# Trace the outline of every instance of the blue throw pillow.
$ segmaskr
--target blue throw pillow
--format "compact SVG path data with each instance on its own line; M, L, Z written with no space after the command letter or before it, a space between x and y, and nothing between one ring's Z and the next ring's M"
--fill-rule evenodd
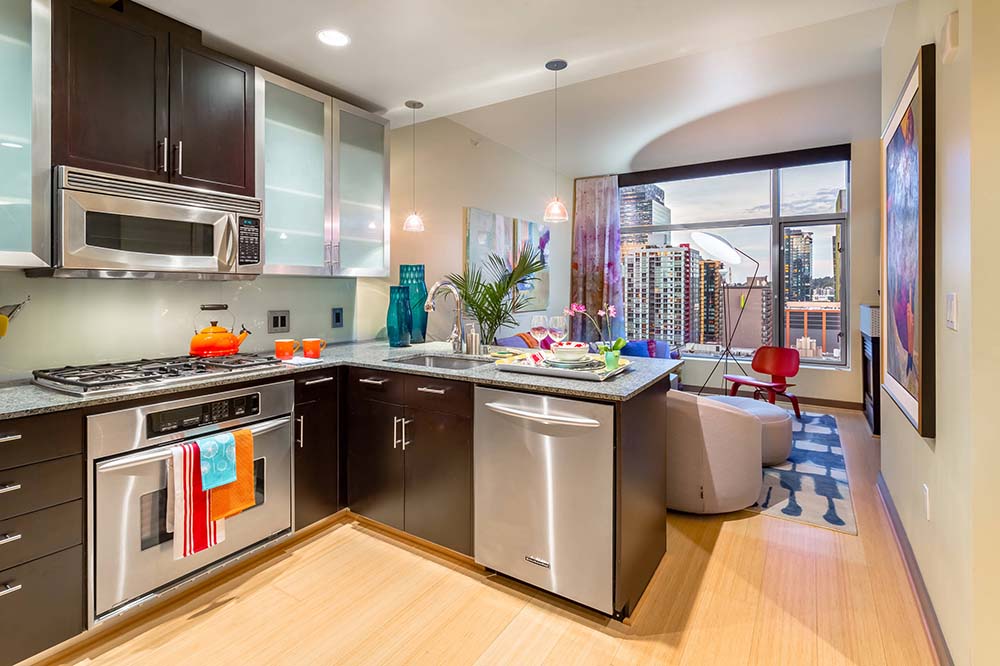
M644 357L649 358L649 345L647 341L643 340L641 341L630 341L621 349L621 356Z

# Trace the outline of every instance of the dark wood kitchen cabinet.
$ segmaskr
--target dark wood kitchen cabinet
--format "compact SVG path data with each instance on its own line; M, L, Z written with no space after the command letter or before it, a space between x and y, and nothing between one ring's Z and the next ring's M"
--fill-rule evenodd
M243 195L254 196L254 67L203 47L199 31L127 0L106 8L87 0L53 0L52 124L52 163L146 179L163 181Z
M471 384L419 376L352 369L349 376L347 445L348 469L348 504L353 512L460 553L472 555L472 451Z
M338 493L339 464L338 459L338 374L335 369L324 373L310 374L296 380L295 428L294 449L295 491L295 529L300 529L329 516L339 510Z

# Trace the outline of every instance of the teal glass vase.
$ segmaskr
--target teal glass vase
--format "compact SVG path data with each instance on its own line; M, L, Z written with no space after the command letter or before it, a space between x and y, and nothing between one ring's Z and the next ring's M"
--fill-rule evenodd
M390 292L389 305L387 313L386 326L390 347L408 347L411 343L412 321L410 295L410 288L406 286L390 286Z
M428 291L425 279L425 266L421 264L413 265L400 265L399 282L401 286L408 286L410 290L411 314L412 320L411 343L422 343L426 341L428 314L423 308L428 295Z

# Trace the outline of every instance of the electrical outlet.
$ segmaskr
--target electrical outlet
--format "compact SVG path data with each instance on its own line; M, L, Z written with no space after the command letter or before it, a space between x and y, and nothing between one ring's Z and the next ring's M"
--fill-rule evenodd
M925 511L925 517L927 521L931 521L931 511L929 493L929 489L927 483L922 485L924 499Z
M332 328L340 328L344 326L343 315L343 307L336 307L331 309L331 324Z
M284 333L290 331L290 312L287 310L272 310L267 312L268 320L268 333Z

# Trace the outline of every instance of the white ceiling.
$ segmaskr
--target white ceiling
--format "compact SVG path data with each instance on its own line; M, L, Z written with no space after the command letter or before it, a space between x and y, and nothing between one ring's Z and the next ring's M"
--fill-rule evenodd
M893 9L882 8L567 86L559 89L559 171L570 177L634 171L875 138L880 131L880 49ZM553 99L551 90L451 115L451 119L491 139L551 167L553 151Z
M893 0L505 0L138 0L148 6L202 29L211 40L233 44L342 90L355 100L365 100L373 110L385 110L394 121L408 122L408 111L401 106L406 99L419 98L427 104L422 120L447 115L544 91L553 80L542 64L555 56L567 59L572 66L559 79L567 85L692 54L711 50L897 3ZM343 49L328 48L315 38L316 31L330 26L350 34L353 44ZM855 48L847 35L840 44L847 53Z

